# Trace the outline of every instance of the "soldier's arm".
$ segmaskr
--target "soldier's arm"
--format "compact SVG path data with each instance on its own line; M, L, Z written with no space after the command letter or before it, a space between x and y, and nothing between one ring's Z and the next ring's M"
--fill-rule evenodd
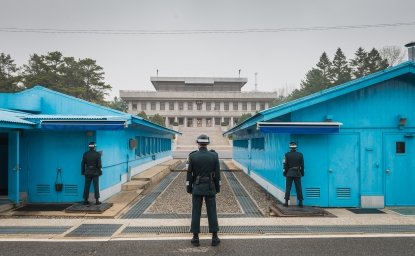
M301 175L304 176L304 159L302 154L301 157Z
M188 162L187 174L186 183L186 187L187 193L192 193L193 176L192 168L192 164L190 156L189 155Z
M216 191L218 194L220 191L221 182L220 169L220 165L219 160L220 159L216 158L216 161L214 173L215 175L214 174L214 179Z
M97 166L98 164L97 168L98 166L99 176L103 175L102 174L102 166L101 155L99 155L98 160Z
M284 154L283 163L283 176L286 176L286 173L288 168L286 156Z

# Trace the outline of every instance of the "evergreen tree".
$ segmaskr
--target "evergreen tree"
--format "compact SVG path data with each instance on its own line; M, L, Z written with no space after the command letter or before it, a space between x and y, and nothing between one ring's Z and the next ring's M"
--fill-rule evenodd
M367 59L368 53L361 47L359 47L357 51L355 53L355 58L350 60L350 65L352 68L352 73L354 77L355 78L359 78L368 74L369 73Z
M160 115L158 114L156 114L150 118L150 121L159 125L165 127L165 122L164 118Z
M20 78L18 74L19 69L14 62L14 61L10 56L3 53L1 53L0 56L0 93L3 92L15 92L20 90L19 86L18 85Z
M253 116L252 115L251 113L246 113L244 114L243 114L239 117L237 125L238 124L239 124L248 119Z
M23 66L23 83L28 88L39 85L70 95L92 102L101 104L105 104L104 97L112 87L104 82L104 75L103 68L97 65L95 60L89 59L82 59L76 60L72 57L64 57L61 53L56 51L57 52L51 52L46 55L39 55L35 54L31 56L28 64Z
M142 111L136 115L146 120L148 120L148 118L147 114L143 111Z
M117 110L124 112L127 112L128 108L128 104L124 100L120 99L119 98L115 96L113 100L113 101L108 102L106 105L111 108Z
M321 70L323 77L327 78L328 79L324 81L327 83L320 85L320 87L325 88L329 87L331 78L331 73L332 65L334 65L330 61L325 51L320 57L319 62L315 65Z
M302 80L301 83L300 95L304 96L307 95L326 89L330 84L328 77L324 75L323 71L320 69L313 68L313 69L309 71L306 75L306 76L305 80Z
M369 73L373 73L384 69L388 67L389 67L388 61L386 59L382 59L382 58L378 51L374 48L368 53L367 60Z
M332 62L332 66L330 70L331 86L335 86L349 81L351 80L351 69L348 64L347 60L345 56L340 48L338 48L336 52Z

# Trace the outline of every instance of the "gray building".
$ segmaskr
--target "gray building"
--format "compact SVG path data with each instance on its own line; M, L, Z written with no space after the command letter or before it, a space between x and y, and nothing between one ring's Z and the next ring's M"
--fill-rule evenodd
M156 114L158 114L165 118L166 127L176 125L187 127L199 127L226 126L231 127L238 122L241 115L248 113L254 114L259 111L269 108L271 103L279 95L275 92L242 92L241 89L247 82L247 78L224 78L202 77L151 77L151 82L157 91L142 91L120 90L120 97L128 103L128 112L135 115L143 111L150 117Z

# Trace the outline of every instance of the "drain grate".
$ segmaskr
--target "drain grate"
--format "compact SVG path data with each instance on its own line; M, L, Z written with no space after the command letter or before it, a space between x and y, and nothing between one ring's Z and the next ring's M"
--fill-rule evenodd
M172 172L164 179L160 182L160 183L154 190L139 201L133 206L131 208L122 218L123 219L128 219L137 218L141 216L145 211L156 199L168 186L179 174L178 172Z
M361 226L220 226L220 233L229 234L240 234L244 233L257 234L299 234L312 233L316 234L325 233L411 233L415 232L415 225L390 225L368 226L363 225ZM190 226L155 226L151 227L131 226L126 228L122 232L122 234L151 233L161 234L188 233L190 232ZM201 233L208 233L208 226L201 226Z
M109 237L123 225L120 224L83 224L71 232L66 235L66 237Z
M32 227L22 226L17 226L7 227L4 226L0 227L0 234L59 234L63 233L71 227L65 226L57 226L53 227L45 226L36 226Z
M223 172L227 179L230 186L233 190L237 200L238 200L246 216L244 217L260 217L264 216L262 214L247 192L245 190L236 178L234 174L231 172Z

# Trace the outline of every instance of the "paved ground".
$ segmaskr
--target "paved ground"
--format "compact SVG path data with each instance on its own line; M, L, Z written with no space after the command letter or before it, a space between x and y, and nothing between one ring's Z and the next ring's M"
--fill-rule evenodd
M46 218L41 212L31 217L24 217L4 216L0 221L0 240L45 239L51 241L80 239L85 240L96 239L105 241L116 239L146 239L151 238L158 239L187 238L189 229L191 208L190 203L191 198L185 191L185 177L183 172L172 172L160 182L150 187L133 203L124 211L115 218L107 219L87 218L80 215L60 215ZM377 214L356 214L346 209L340 208L324 209L330 213L330 217L294 217L286 218L270 216L269 206L276 202L260 187L242 172L222 171L223 184L222 191L217 198L220 224L222 237L248 236L261 237L293 235L297 236L338 235L353 236L365 234L370 235L377 234L415 236L415 217L409 209L406 215L399 214L397 209L383 209ZM207 236L207 219L202 217L202 226L203 236Z

